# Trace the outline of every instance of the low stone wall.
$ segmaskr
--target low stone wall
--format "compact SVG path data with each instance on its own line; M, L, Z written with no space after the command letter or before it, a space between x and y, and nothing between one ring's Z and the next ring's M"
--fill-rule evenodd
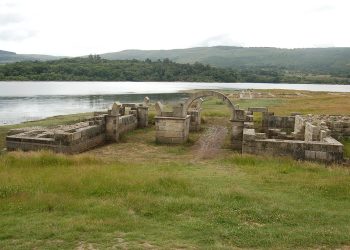
M84 126L84 123L79 123L81 127L69 129L69 125L66 131L59 130L60 128L52 130L34 130L17 134L13 134L6 137L6 142L7 150L11 151L19 149L25 151L48 149L62 153L77 153L85 151L103 143L105 140L105 134L104 125L92 125Z
M169 117L157 116L155 117L156 135L156 142L161 143L169 143L174 144L183 143L187 141L188 140L190 123L190 115L188 115L184 118L178 117Z
M332 137L339 139L341 139L346 138L344 137L350 138L350 118L349 120L343 121L327 121L326 123L331 132Z
M28 141L24 140L20 141L8 140L6 144L8 151L18 150L19 149L23 151L30 151L47 150L51 150L58 153L64 153L69 154L80 153L88 150L98 146L104 144L105 140L105 134L101 134L92 138L80 141L70 145L57 144L52 140L42 140Z
M315 126L327 127L330 132L330 135L334 138L338 140L342 139L346 137L350 138L350 116L328 115L297 115L295 119L295 125L294 127L295 135L298 139L302 139L305 132L306 126L310 126L308 123Z
M119 135L121 135L129 131L131 131L137 128L138 124L138 123L137 119L135 115L124 115L126 116L121 116L119 117L118 130Z
M254 129L244 129L243 137L243 141L242 152L252 154L260 154L262 155L267 154L279 156L291 156L296 159L309 160L315 160L325 162L341 162L343 159L343 145L336 140L330 137L325 138L323 141L312 141L290 140L268 139L258 139Z
M293 130L295 125L295 116L275 116L274 113L270 112L267 112L263 113L263 119L262 123L264 127L273 128L278 128L286 130Z

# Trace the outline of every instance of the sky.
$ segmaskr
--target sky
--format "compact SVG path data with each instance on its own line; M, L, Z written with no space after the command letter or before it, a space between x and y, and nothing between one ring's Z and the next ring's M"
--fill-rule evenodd
M222 45L252 47L271 47L290 48L313 47L350 47L350 0L344 0L0 0L0 50L6 50L18 53L46 54L68 56L75 56L113 52L129 49L170 49Z

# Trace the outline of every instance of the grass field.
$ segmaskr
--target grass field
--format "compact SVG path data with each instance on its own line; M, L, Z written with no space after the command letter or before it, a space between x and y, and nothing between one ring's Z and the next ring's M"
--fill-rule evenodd
M306 249L335 248L350 249L350 169L342 166L295 161L288 158L278 158L235 154L225 145L217 154L210 157L198 157L195 145L202 132L191 134L190 143L174 146L156 144L154 140L155 132L153 127L143 130L136 130L122 137L122 143L106 145L80 155L68 156L46 152L14 152L0 154L0 249L187 249L280 248ZM268 105L273 112L281 113L288 109L295 111L322 113L335 113L339 111L331 103L346 105L350 96L336 96L317 93L299 97L282 97L276 92L276 98L270 99L239 101L242 106L252 103L256 106ZM204 106L205 126L226 123L229 116L226 106L215 100L209 100ZM82 117L75 115L34 122L24 125L54 125L60 123L69 123ZM2 144L4 140L4 133L13 126L0 127ZM340 112L346 109L339 105Z

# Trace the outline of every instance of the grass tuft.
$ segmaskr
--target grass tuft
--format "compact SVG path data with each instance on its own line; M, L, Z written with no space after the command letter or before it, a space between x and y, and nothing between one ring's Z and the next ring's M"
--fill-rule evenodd
M92 164L96 164L97 160L93 158L85 156L69 156L61 154L57 154L50 151L29 152L23 152L17 151L19 152L12 152L4 155L0 157L0 166L7 167L24 167L22 168L37 167L41 168L44 167L59 167L76 166L84 164L85 165Z

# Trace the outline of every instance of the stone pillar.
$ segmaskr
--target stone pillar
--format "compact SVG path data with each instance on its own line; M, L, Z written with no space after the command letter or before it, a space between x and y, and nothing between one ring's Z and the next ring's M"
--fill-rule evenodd
M305 127L305 137L304 135L305 141L319 141L320 139L320 127L312 124L308 122L306 122Z
M141 128L146 128L148 125L148 110L149 108L145 106L141 106L137 107L137 115L138 127Z
M245 115L245 111L240 109L235 109L233 112L233 119L231 120L232 124L232 134L231 139L232 149L236 151L242 152L243 136L244 122L246 118Z
M265 133L269 132L268 131L269 125L270 116L274 116L274 112L262 112L262 128Z
M118 103L114 103L111 110L108 110L108 115L106 115L106 140L112 142L117 142L119 139L118 127L119 125L119 114L121 106L122 105Z
M165 117L157 116L155 117L156 133L156 141L157 143L161 143L178 144L187 142L189 134L190 119L190 115L185 116L184 118L180 117Z
M189 110L188 113L191 117L190 118L190 131L199 131L201 127L201 109L197 109L199 110Z

